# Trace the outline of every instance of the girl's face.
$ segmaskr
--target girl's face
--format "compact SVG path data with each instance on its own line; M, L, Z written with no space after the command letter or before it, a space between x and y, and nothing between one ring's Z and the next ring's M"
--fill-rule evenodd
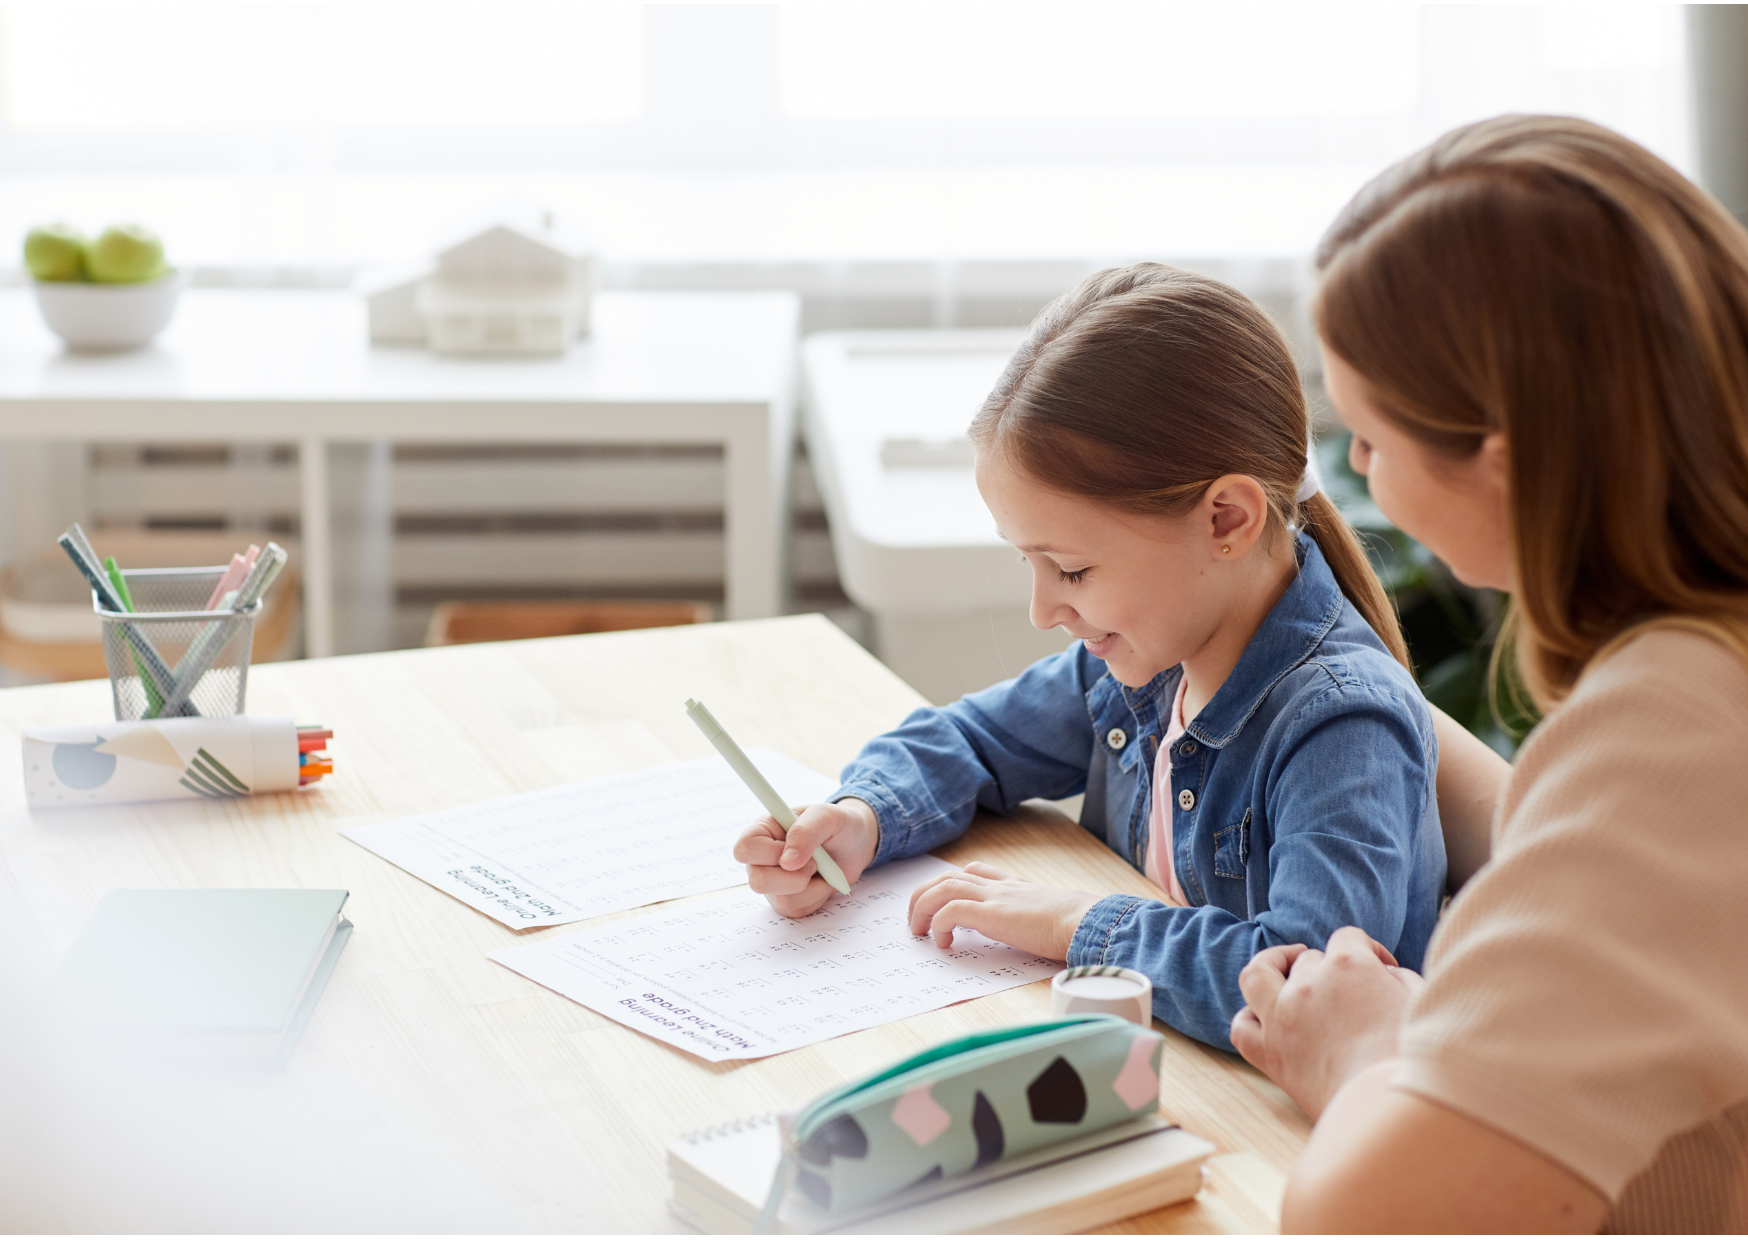
M1204 648L1216 629L1221 610L1210 571L1213 534L1203 535L1196 515L1176 519L1135 515L1044 488L1012 467L1002 453L979 453L976 470L977 485L1004 538L1018 549L1033 575L1030 619L1038 629L1065 628L1126 685L1137 688Z
M1458 462L1441 456L1387 420L1372 401L1363 377L1332 350L1323 348L1326 389L1351 434L1350 460L1355 471L1367 477L1372 499L1395 525L1422 543L1449 566L1458 579L1470 585L1512 591L1516 575L1509 535L1506 444L1503 434L1488 434L1475 456Z

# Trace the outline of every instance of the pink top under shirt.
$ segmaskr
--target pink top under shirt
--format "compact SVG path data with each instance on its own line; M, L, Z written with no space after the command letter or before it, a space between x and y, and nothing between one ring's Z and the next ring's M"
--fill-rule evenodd
M1175 873L1175 866L1169 863L1173 848L1171 820L1164 807L1171 795L1169 751L1171 747L1184 732L1186 725L1183 715L1187 677L1182 677L1156 757L1150 824L1149 844L1144 871L1153 882L1169 891L1173 898L1181 903L1188 904Z

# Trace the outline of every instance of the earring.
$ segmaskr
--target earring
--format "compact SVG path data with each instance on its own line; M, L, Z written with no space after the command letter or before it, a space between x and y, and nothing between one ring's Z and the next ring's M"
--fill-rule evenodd
M1223 554L1228 553L1231 551L1230 545L1223 545L1221 549Z

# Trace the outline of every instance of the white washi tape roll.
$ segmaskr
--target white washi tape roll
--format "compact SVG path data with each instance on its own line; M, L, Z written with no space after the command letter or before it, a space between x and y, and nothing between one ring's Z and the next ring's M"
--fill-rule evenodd
M1110 965L1088 965L1065 969L1053 976L1051 1002L1053 1015L1060 1016L1083 1013L1110 1013L1145 1027L1151 1026L1151 982L1145 975L1135 970Z

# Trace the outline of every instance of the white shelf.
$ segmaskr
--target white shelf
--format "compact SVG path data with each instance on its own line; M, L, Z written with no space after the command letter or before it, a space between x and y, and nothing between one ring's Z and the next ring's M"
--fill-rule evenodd
M782 609L793 420L793 378L799 303L793 293L599 293L592 335L561 357L546 359L464 359L440 357L421 349L370 346L360 300L343 292L198 290L188 293L175 321L152 348L104 356L70 353L39 322L28 290L0 293L0 438L31 440L270 441L298 444L308 644L314 655L335 652L326 445L362 441L715 444L724 452L724 577L729 618L776 615Z

